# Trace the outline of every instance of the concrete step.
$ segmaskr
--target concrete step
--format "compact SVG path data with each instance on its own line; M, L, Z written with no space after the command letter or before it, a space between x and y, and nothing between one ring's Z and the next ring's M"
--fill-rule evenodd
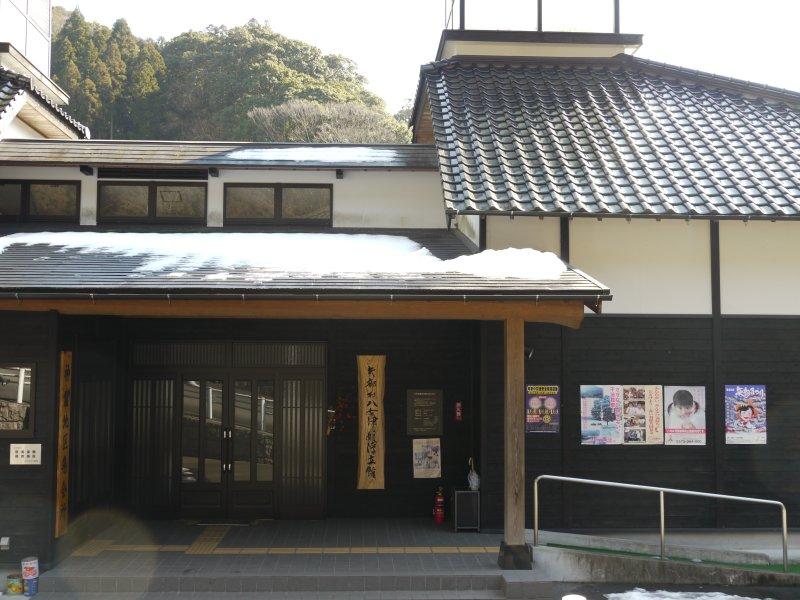
M207 575L195 574L190 575L120 576L105 577L92 574L81 576L62 576L56 571L42 575L40 582L40 592L90 594L120 594L150 592L214 592L221 593L266 592L284 593L387 592L500 592L502 583L500 572L480 574L443 572L419 574L382 574L378 573L358 574L260 575L244 575L226 576L218 574Z

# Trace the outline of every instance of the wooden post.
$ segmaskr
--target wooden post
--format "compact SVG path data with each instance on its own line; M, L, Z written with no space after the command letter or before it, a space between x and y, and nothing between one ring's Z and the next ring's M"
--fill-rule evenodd
M502 569L530 569L532 565L531 551L525 540L525 440L524 425L525 421L524 402L524 320L520 318L505 319L505 391L504 414L504 539L501 546L498 562Z

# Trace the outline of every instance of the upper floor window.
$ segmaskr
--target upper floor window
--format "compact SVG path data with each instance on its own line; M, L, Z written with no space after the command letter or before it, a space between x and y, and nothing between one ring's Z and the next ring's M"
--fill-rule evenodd
M173 182L106 181L98 183L98 222L156 222L205 223L206 215L207 185L203 183Z
M297 224L330 225L332 221L332 185L294 184L271 184L232 183L224 185L225 224Z
M79 215L80 182L66 181L34 181L0 180L0 220L16 222L39 221L51 221L77 222Z

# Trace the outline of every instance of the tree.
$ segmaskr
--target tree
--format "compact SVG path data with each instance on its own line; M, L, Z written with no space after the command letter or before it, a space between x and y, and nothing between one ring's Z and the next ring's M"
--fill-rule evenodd
M248 114L256 128L259 140L274 142L331 143L356 143L365 144L388 143L408 143L410 139L410 130L405 124L401 123L380 108L367 106L354 102L324 104L307 100L291 100L275 107L259 107L250 110Z
M316 47L278 34L265 24L251 21L245 25L233 28L211 27L203 32L186 32L166 43L162 49L168 76L157 97L159 126L162 134L175 139L254 139L253 122L247 117L252 108L273 106L298 98L322 102L355 102L369 106L381 106L381 99L366 90L364 78L359 75L353 62L341 56L325 55Z

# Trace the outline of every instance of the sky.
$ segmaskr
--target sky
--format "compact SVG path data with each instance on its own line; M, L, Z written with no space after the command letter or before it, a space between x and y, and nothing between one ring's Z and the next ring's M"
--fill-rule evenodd
M420 65L433 60L445 21L445 7L453 0L199 0L56 0L52 2L73 9L77 4L87 18L111 25L119 17L125 18L138 37L169 38L189 29L201 30L210 24L236 26L252 18L267 22L276 32L317 45L326 53L338 53L353 59L367 78L369 88L383 98L391 112L401 108L415 93ZM800 0L621 0L621 32L644 34L644 43L637 56L681 66L800 91L800 34L796 26L800 21ZM612 31L613 0L544 0L543 29L551 31ZM536 0L466 0L466 27L472 29L536 30ZM455 0L455 21L457 26L458 0Z

